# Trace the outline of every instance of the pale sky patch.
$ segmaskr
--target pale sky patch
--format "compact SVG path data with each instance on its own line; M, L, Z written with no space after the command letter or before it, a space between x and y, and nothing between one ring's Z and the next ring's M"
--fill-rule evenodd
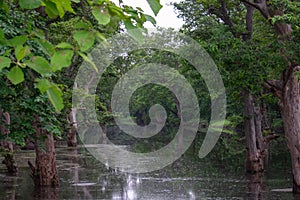
M160 1L163 6L156 17L155 16L151 9L146 0L123 0L124 4L134 7L139 7L143 9L144 13L152 16L156 19L157 25L158 27L162 27L169 28L169 27L177 29L182 28L180 27L184 24L183 23L182 19L177 18L177 15L174 8L170 3L173 2L179 2L182 0L160 0ZM146 22L145 25L146 28L151 28L155 27L149 22ZM118 0L111 0L117 4L118 4Z

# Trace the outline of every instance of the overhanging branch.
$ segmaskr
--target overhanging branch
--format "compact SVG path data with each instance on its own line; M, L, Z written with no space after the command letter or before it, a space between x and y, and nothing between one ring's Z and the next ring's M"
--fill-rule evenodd
M270 15L269 10L267 5L267 1L265 0L261 0L259 1L255 0L252 2L253 1L243 0L239 0L242 2L252 6L253 7L260 11L265 18L268 19L270 18Z

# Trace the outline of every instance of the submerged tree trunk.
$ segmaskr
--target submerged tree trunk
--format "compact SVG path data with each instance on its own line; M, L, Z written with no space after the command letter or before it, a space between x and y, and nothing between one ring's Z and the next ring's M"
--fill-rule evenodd
M36 116L36 122L34 123L34 127L36 131L35 149L36 155L35 166L33 166L33 164L29 162L28 163L32 171L31 176L33 179L35 186L58 186L59 184L58 173L57 174L56 162L54 142L54 139L52 134L47 132L38 126L39 120L38 116L37 118ZM43 141L43 144L39 145L42 141Z
M266 156L267 155L270 141L279 137L278 135L274 134L268 135L263 138L262 131L262 115L260 106L255 107L253 96L250 92L246 92L244 96L244 124L246 143L246 171L252 173L262 172L266 169L264 165Z
M282 23L281 21L277 21L274 25L274 31L278 38L282 43L282 48L280 49L282 58L286 61L287 65L286 69L284 71L280 80L266 81L265 86L271 90L280 100L280 105L281 113L283 121L285 134L287 139L287 144L290 150L291 158L292 162L293 184L293 193L300 193L300 106L299 81L297 77L295 72L300 70L300 66L296 66L298 65L287 55L285 48L285 43L291 39L292 28L290 24ZM255 1L241 0L249 5L259 10L264 17L269 20L275 16L281 16L285 13L282 10L274 9L267 3L267 0Z
M0 146L2 147L2 151L4 151L4 160L1 162L6 165L7 169L10 174L17 174L18 170L18 168L14 158L13 151L13 144L14 143L3 140L0 141ZM10 116L8 112L3 112L0 108L0 115L1 119L3 115L4 118L4 125L2 125L0 127L0 133L4 136L8 136L10 132L10 130L5 126L10 125Z
M262 173L256 173L254 174L249 174L247 175L248 183L248 199L250 200L254 200L267 199L267 193L264 191L267 191L267 187L265 183L263 182L263 178L264 174Z
M261 132L261 120L259 116L259 111L256 110L254 106L253 97L251 93L249 92L248 91L244 98L244 125L246 141L246 171L249 172L253 173L260 172L264 171L264 151L262 147L263 142L263 138Z
M67 138L67 143L69 147L76 147L77 145L77 125L76 118L77 110L76 108L72 108L70 113L69 116L70 126L71 126L68 133Z
M297 67L293 68L290 76L285 82L282 89L282 96L280 100L281 111L287 143L290 150L291 158L292 162L293 184L293 189L294 193L300 193L300 104L299 83L297 77L294 72L294 69L297 69Z

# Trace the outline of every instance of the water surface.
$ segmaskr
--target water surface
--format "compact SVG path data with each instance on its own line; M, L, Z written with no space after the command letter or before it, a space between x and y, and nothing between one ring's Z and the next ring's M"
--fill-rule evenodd
M124 173L109 167L109 164L102 164L91 156L82 146L75 148L57 147L57 164L60 180L60 187L55 189L51 188L35 188L31 179L29 167L27 165L28 160L34 161L34 151L17 151L16 158L20 168L18 176L9 176L6 172L4 165L1 165L0 172L0 199L126 199L130 200L137 199L151 199L155 200L164 199L273 199L299 199L293 196L290 190L291 184L290 176L289 172L270 169L263 177L259 176L246 176L242 169L225 173L223 169L214 168L208 169L206 164L190 159L186 155L171 165L161 170L149 173L141 174L132 174Z

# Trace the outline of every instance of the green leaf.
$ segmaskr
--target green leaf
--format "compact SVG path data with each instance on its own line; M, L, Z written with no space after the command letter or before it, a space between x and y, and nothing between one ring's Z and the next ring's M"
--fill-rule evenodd
M51 72L52 71L50 65L46 59L42 57L38 56L33 56L35 57L32 57L30 61L24 61L25 64L32 69L35 70L35 71L43 76L45 76Z
M24 81L24 74L22 70L17 66L14 66L7 75L7 78L15 85L16 85Z
M76 3L80 3L80 0L71 0L71 1Z
M69 0L60 0L62 4L65 11L68 11L72 13L75 13L71 5L72 2Z
M95 6L94 8L93 6L92 13L100 25L105 25L109 23L110 21L110 15L107 9L103 9L103 8L99 6Z
M9 67L11 63L11 60L9 58L2 56L0 56L0 72L3 68L8 67Z
M46 79L36 79L37 84L36 85L36 86L43 95L51 86L52 86L50 82Z
M29 55L30 51L30 48L28 46L22 47L24 46L16 46L15 51L15 55L17 59L17 61L19 61L25 57L25 56Z
M94 33L84 30L79 30L81 31L77 31L73 36L73 37L77 42L79 44L80 50L84 52L91 48L93 45L95 40L95 36Z
M146 19L146 20L150 22L154 25L156 24L156 22L155 18L152 17L152 16L145 14L144 15Z
M73 52L72 50L60 50L55 52L51 59L51 63L52 69L54 72L58 70L60 70L64 67L68 67L70 66L72 62Z
M84 60L85 61L91 64L95 71L98 73L98 69L94 62L87 56L83 53L79 52L78 53Z
M52 2L56 4L56 6L58 13L61 18L65 15L65 11L68 11L72 13L75 13L72 7L71 6L71 1L69 0L49 0Z
M56 45L56 48L69 49L73 49L73 46L70 44L65 42L61 42L63 43L58 43L60 44Z
M52 104L57 112L60 112L63 108L64 107L62 95L62 91L55 85L54 85L50 87L46 92L49 99Z
M56 4L56 8L60 17L62 18L64 16L65 12L63 8L62 3L58 0L51 0L52 2Z
M43 39L36 39L35 41L39 44L44 53L50 56L52 56L54 54L55 50L54 46L48 41Z
M42 0L19 0L19 4L21 8L26 9L32 9L40 7L42 4Z
M49 80L45 79L36 79L37 84L36 85L36 86L40 91L43 95L46 91L48 98L56 110L57 112L61 111L64 106L63 101L62 95L62 91L58 88L56 84L49 82Z
M27 36L17 36L9 40L8 41L8 45L14 47L18 46L22 46L27 40Z
M58 10L55 3L54 3L50 1L46 1L44 2L46 6L45 5L45 10L47 14L50 18L56 18L59 14Z
M87 23L89 22L84 23L86 22L77 22L74 26L75 29L85 29L87 30L91 27L93 26L89 26L91 25Z
M162 7L161 3L160 5L160 0L147 0L147 1L150 6L152 10L155 15L156 16Z
M124 24L125 26L128 31L129 35L135 40L140 43L141 42L144 40L144 37L142 33L143 33L143 29L135 27L132 23L130 19L126 20L125 19Z

